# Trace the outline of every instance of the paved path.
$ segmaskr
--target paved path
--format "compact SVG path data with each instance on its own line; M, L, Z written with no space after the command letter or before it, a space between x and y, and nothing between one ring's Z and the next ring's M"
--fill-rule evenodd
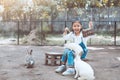
M56 66L48 66L44 65L45 56L45 52L51 51L58 52L63 52L63 47L59 46L24 46L6 45L0 45L0 80L77 80L73 78L75 76L63 76L60 74L54 72L54 70L58 67ZM108 46L105 47L101 46L89 46L89 53L87 57L89 59L88 63L93 67L95 71L95 75L96 79L94 80L120 80L120 47ZM26 69L24 65L25 64L26 48L29 49L33 49L33 53L35 61L36 61L35 66L34 68L30 69Z

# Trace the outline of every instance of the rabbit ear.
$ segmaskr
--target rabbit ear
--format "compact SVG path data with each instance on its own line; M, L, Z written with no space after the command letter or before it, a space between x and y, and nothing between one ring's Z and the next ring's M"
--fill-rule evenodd
M30 54L29 50L27 49L26 48L27 54Z
M32 55L33 50L31 49L29 54Z

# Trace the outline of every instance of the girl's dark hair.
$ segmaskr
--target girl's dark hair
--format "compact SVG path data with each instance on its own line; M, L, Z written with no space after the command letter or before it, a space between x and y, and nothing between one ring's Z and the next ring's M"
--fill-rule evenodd
M78 20L73 20L72 22L72 26L75 22L79 22L82 26L82 23Z

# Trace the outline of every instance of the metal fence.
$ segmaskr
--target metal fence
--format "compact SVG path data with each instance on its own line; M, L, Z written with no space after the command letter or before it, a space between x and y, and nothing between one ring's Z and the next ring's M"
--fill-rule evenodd
M42 21L36 20L38 21L6 21L0 22L0 44L7 44L24 45L63 45L65 42L62 37L62 33L65 27L67 27L71 29L71 26L72 22L70 21ZM118 21L94 21L93 23L94 25L95 35L88 40L88 45L116 45L114 46L120 45L120 22ZM88 21L81 21L82 23L83 28L87 28L88 26Z

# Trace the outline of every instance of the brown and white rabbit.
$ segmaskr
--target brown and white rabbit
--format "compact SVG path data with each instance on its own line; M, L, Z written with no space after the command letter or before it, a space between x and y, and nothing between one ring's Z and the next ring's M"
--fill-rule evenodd
M26 63L26 67L29 68L33 68L35 63L35 59L34 61L32 54L33 50L32 49L29 51L27 50Z

